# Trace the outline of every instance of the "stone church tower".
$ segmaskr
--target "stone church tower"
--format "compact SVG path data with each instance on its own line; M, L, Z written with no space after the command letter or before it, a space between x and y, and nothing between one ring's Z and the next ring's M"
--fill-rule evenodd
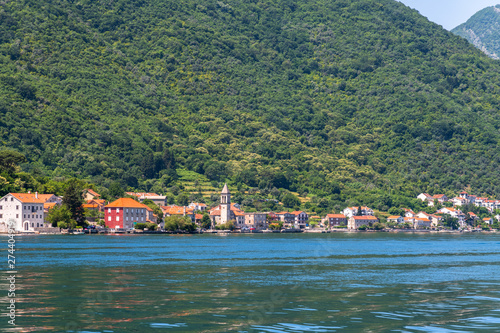
M230 212L231 205L231 201L230 199L231 197L227 184L225 184L221 193L220 206L220 223L225 223L231 220L231 210Z

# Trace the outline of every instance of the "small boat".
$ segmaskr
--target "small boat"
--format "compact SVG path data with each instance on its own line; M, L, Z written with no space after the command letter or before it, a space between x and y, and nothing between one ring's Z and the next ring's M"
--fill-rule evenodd
M84 231L73 231L72 234L75 235L84 235L85 234Z

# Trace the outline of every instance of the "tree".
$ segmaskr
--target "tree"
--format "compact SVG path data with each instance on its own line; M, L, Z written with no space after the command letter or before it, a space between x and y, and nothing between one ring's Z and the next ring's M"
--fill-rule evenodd
M282 201L283 205L288 208L292 208L296 206L300 206L300 199L291 193L287 193L283 198Z
M9 150L4 150L0 151L0 171L5 171L8 173L13 173L18 165L27 161L26 157L22 154L18 152Z
M356 215L359 216L363 215L362 214L362 208L360 205L357 210L357 211Z
M124 191L122 187L121 186L120 182L116 181L112 182L109 188L109 194L114 197L117 198L119 198L123 196L124 195Z
M207 229L211 228L212 222L208 214L206 213L204 213L201 222L201 227L205 229Z
M158 223L162 223L161 222L163 218L163 212L160 207L151 200L149 199L144 199L142 203L146 205L152 209L154 214L156 214L158 218Z
M165 221L164 226L165 230L176 232L177 231L181 231L192 232L197 229L195 224L191 222L191 220L188 216L184 216L174 215L175 216L170 216L165 218Z
M83 186L82 182L76 179L70 179L66 184L62 203L66 206L71 213L72 220L75 220L78 226L85 226L85 215L84 210L82 205L84 201L83 200Z
M460 225L457 218L453 218L453 217L449 215L445 215L442 222L444 226L448 227L454 230L459 229Z
M72 216L71 212L66 205L62 205L60 206L56 206L50 209L48 215L47 220L51 223L53 227L57 227L60 222L64 222L65 223L69 222L72 218Z

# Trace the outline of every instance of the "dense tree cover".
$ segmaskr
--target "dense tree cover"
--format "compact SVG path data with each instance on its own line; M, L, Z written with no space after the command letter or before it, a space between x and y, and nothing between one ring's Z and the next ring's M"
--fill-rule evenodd
M465 38L478 48L494 59L500 59L500 16L498 10L500 9L500 5L485 8L475 14L466 22L451 30L451 32Z
M309 209L324 210L362 204L386 211L391 207L408 207L421 205L410 198L421 192L450 194L467 187L477 194L500 195L499 143L497 108L500 89L497 83L500 66L467 43L394 0L230 1L196 0L165 1L14 0L0 3L0 147L15 148L27 158L18 179L1 171L2 192L25 188L32 178L36 187L67 177L77 177L110 189L114 196L127 188L163 192L177 183L180 168L200 173L215 182L226 181L270 194L274 188L282 195L290 191L310 194ZM178 204L186 203L186 197L176 193Z

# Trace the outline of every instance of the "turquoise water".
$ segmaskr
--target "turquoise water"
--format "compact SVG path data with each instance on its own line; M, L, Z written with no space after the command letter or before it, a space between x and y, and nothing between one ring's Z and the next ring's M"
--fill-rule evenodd
M0 328L5 332L323 332L500 332L500 235L489 234L450 235L390 234L385 233L359 234L253 234L220 236L214 235L143 235L27 236L17 237L17 295L18 309L15 328L8 326L7 317L0 317ZM0 263L2 278L1 289L2 312L5 316L7 238L2 236L2 251L5 263Z

